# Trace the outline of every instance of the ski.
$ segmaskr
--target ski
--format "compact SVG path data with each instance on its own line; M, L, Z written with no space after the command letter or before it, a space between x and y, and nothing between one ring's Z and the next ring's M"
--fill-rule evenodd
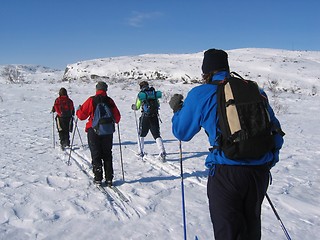
M124 202L129 202L129 199L115 186L107 186L104 184L95 184L100 191L106 195L109 199L109 200L114 201L115 199L116 198ZM115 193L113 194L112 194L108 191L112 191Z
M157 156L153 156L153 154L143 153L145 154L141 155L137 152L129 148L126 148L131 151L132 151L137 158L141 160L146 160L151 159L158 160L162 163L165 163L167 161L166 156L167 155L159 156L161 155Z
M129 202L129 199L122 193L118 187L114 186L109 186L111 187L100 185L102 184L95 184L100 191L107 196L111 201L111 199L114 200L114 198L108 191L108 189L110 189L115 192L119 199L124 202ZM79 167L89 178L93 179L92 175L89 173L88 169L84 168L79 162L74 159L73 159ZM75 150L74 153L78 154Z
M102 184L94 184L98 189L99 190L107 197L107 201L108 199L111 203L112 201L113 203L114 199L106 189L102 186L100 185Z
M145 153L143 157L143 158L148 160L148 159L152 158L151 159L160 161L162 163L166 163L167 160L165 155L162 155L154 156L151 154Z
M108 200L113 201L115 200L115 197L120 200L124 202L129 202L129 199L115 186L106 186L106 184L95 184L95 185L101 192L107 196ZM93 177L87 169L82 165L74 158L72 158L76 164L89 178L93 180ZM78 156L82 158L77 152L78 151L74 151L75 149L71 150ZM110 188L115 194L111 194L109 191Z
M102 192L110 202L114 201L114 199L110 193L100 184L94 184L100 192ZM80 169L86 176L87 174L87 177L93 181L93 178L89 173L76 159L72 158L73 160Z
M109 188L113 190L121 200L125 202L129 202L129 199L117 188L119 187L113 186L109 186L106 188Z

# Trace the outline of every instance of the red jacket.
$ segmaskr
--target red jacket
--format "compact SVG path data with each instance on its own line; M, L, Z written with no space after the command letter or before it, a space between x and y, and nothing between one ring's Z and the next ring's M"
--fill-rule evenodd
M76 113L77 117L81 120L84 120L88 118L89 117L88 121L86 124L85 132L86 130L86 133L90 127L91 129L94 113L93 98L91 97L89 97L80 107L77 111ZM110 100L109 105L114 117L116 123L119 123L121 116L119 111L113 100L110 97ZM107 94L106 92L102 90L98 90L97 92L96 90L96 96L99 95L106 96Z
M54 103L54 113L55 111L60 118L63 110L64 111L70 110L72 115L74 115L74 106L73 102L69 97L64 95L65 96L60 96L57 98L56 99Z

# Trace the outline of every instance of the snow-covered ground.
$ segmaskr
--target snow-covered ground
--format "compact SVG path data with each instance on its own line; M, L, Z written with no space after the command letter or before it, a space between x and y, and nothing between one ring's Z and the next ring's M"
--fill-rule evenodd
M122 119L119 126L120 130L122 157L125 180L123 183L118 131L114 136L114 159L115 179L119 188L129 200L127 204L116 200L111 202L92 184L90 179L80 169L75 162L91 161L84 129L85 122L77 122L80 135L76 132L74 142L79 147L78 154L72 154L71 165L67 166L68 155L57 148L58 137L50 110L61 86L65 87L76 106L83 103L87 98L95 93L95 81L85 82L81 81L61 82L63 72L56 81L39 79L27 84L21 82L12 85L0 78L0 122L1 126L0 165L0 239L98 239L114 239L118 240L137 239L183 239L183 233L179 144L171 132L171 122L172 112L168 104L171 95L177 92L185 95L195 85L165 80L150 81L154 86L163 92L161 103L161 130L168 156L168 160L165 164L155 160L152 155L157 154L157 147L150 134L146 138L145 151L151 155L147 160L138 160L133 153L137 148L137 136L135 116L130 107L135 100L138 89L139 80L117 81L109 80L109 94L115 101L122 114ZM294 52L278 50L250 49L229 51L231 69L259 82L264 86L286 133L284 146L281 152L280 161L272 170L273 182L269 188L268 193L292 239L317 239L320 231L320 149L320 123L319 79L320 73L320 52ZM213 239L213 231L209 216L206 188L206 179L207 171L203 165L209 147L205 133L201 131L191 142L182 142L187 231L188 239ZM286 239L279 222L265 199L262 212L262 239ZM201 60L197 53L195 59L184 55L176 63L176 68L170 68L171 76L181 71L188 61L199 62L190 65L195 75L200 74ZM124 58L122 64L129 66L130 58ZM54 147L53 135L56 142Z

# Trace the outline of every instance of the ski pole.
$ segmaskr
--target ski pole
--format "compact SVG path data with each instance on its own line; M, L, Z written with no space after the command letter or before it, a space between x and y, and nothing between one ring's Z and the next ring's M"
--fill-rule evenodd
M125 181L124 174L123 163L122 152L121 141L120 134L120 130L119 123L117 124L118 134L119 141L120 151L120 157L121 163L122 173L123 181Z
M71 165L70 161L72 149L73 147L74 139L77 126L78 118L76 118L75 123L75 127L73 131L73 134L71 143L69 156L68 160L67 165Z
M138 137L138 141L140 153L142 153L142 148L140 140L139 131L139 129L137 119L136 110L134 110L135 120L137 133Z
M76 128L81 142L82 146L83 149L84 147L84 146L81 136L79 129L77 125L78 124L75 124L75 128Z
M160 110L157 115L160 122L162 125L162 121L160 115Z
M180 140L179 142L180 159L180 165L181 175L180 173L181 179L181 184L182 200L182 212L183 218L184 234L184 240L187 240L187 234L186 223L185 206L184 189L183 176L183 172L182 155L182 145Z
M280 217L277 212L268 195L267 193L266 196L266 197L273 211L281 225L281 227L285 234L288 240L291 240L291 238L281 219L280 218Z
M54 112L52 112L52 118L53 132L52 131L53 135L53 148L55 148L55 133L54 118Z

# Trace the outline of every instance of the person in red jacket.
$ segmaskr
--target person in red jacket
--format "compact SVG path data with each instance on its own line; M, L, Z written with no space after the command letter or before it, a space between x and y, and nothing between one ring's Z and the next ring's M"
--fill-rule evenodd
M96 84L96 95L90 97L81 105L79 107L76 113L77 117L81 120L89 119L86 124L85 131L87 132L88 142L89 147L91 154L93 171L94 175L94 184L101 184L103 179L103 168L104 170L105 178L107 186L112 186L113 174L112 154L113 138L113 134L103 135L98 135L92 127L92 122L94 117L95 107L96 107L95 100L100 99L108 105L113 115L115 123L119 123L121 116L119 111L115 103L111 98L107 96L108 85L104 82L101 81Z
M73 126L73 118L75 110L74 111L74 106L73 102L68 96L67 91L64 87L59 90L59 97L55 100L53 108L52 107L52 112L56 112L56 124L59 135L60 143L62 150L63 148L64 151L65 147L70 146L70 137L69 132L72 132Z

